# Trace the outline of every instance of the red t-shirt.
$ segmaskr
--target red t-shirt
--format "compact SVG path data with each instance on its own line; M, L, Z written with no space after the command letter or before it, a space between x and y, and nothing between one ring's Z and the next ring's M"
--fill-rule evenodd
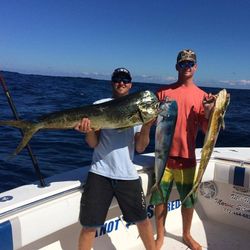
M157 95L160 100L164 100L166 96L177 101L178 109L178 113L175 130L173 138L172 146L169 155L168 166L172 168L186 168L195 166L196 162L195 153L196 138L199 127L205 132L208 124L208 120L204 116L204 110L202 102L204 97L208 94L202 90L194 84L188 86L175 83L170 85L169 85L162 88L157 91Z

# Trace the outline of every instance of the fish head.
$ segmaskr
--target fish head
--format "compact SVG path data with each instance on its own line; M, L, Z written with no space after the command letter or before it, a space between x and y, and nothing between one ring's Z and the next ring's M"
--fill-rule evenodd
M137 103L142 121L145 123L157 117L158 114L160 110L159 109L160 103L158 99L154 93L148 90L142 92L140 98L138 98Z
M221 111L225 112L230 102L230 94L227 93L226 89L224 89L220 91L217 95L215 105L215 109L221 110Z
M225 125L224 118L227 108L230 102L230 95L231 94L227 93L226 89L222 89L216 96L217 96L216 98L215 105L213 111L218 113L221 121L221 125L223 129L225 129Z
M168 116L176 116L178 111L177 102L174 100L167 97L162 101L160 102L159 109L159 115L163 116L167 115Z

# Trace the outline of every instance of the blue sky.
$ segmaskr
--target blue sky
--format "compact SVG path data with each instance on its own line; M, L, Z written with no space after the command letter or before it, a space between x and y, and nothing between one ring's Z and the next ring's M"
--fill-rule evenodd
M0 69L25 73L32 73L48 75L84 76L103 79L109 79L113 69L120 66L126 66L131 72L135 81L166 83L175 81L177 74L175 67L176 55L181 49L190 48L196 51L198 59L198 70L194 80L201 86L223 86L242 88L250 88L250 13L250 0L180 0L176 1L162 0L129 0L125 1L113 0L42 0L0 0L1 5L0 38Z

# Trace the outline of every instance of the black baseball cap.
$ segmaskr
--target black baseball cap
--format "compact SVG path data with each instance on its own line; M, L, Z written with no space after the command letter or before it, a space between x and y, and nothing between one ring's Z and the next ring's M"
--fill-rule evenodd
M118 78L122 78L127 79L130 81L132 81L132 78L130 73L129 70L125 69L127 68L120 67L120 68L115 69L112 75L112 76L111 80L113 81Z

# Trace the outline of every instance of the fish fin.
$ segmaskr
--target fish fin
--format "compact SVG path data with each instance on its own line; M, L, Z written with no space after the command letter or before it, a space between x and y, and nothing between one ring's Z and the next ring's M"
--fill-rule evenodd
M118 128L114 129L118 132L122 132L132 127L127 126L129 127Z
M145 122L143 117L142 110L143 110L141 106L142 105L138 105L139 107L138 112L141 122L144 123Z
M224 131L225 127L225 122L223 118L222 120L222 125L221 125Z

